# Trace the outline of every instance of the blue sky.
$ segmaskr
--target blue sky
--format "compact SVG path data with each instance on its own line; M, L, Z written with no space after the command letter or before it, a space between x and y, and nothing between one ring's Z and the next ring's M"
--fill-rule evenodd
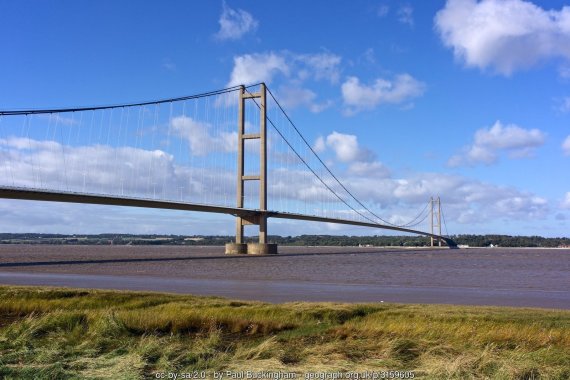
M349 2L253 1L90 2L86 1L0 1L1 68L0 109L95 105L166 98L217 89L240 83L266 82L317 150L363 199L379 207L380 212L396 221L433 195L441 195L450 233L495 233L554 236L567 236L570 219L570 178L567 174L570 157L570 9L561 1L450 0L446 1L356 1ZM233 233L232 218L158 211L0 201L0 207L9 217L0 222L2 231L84 232ZM377 231L323 225L274 222L271 232L284 234L315 233L369 234Z

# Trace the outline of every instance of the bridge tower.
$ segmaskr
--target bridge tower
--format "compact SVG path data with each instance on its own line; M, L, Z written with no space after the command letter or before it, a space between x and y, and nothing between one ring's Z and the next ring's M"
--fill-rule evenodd
M434 229L437 227L438 231L437 235L441 236L441 201L439 195L436 200L432 197L430 198L431 220L431 234L434 235ZM432 248L434 245L434 237L432 235L430 238ZM441 239L437 239L440 247L443 245Z
M277 244L268 244L267 237L267 198L267 92L265 83L260 84L259 92L253 93L246 93L245 86L242 85L239 91L238 118L238 143L237 166L237 208L244 208L244 185L245 181L259 181L259 213L249 217L239 216L236 217L236 236L235 243L230 243L226 244L226 254L277 254ZM258 175L245 175L245 140L257 138L260 142L260 171ZM245 134L245 114L246 110L245 103L248 99L254 101L258 104L260 113L260 120L259 133ZM250 243L246 244L244 240L244 225L259 225L259 235L258 243ZM259 98L259 103L255 100Z

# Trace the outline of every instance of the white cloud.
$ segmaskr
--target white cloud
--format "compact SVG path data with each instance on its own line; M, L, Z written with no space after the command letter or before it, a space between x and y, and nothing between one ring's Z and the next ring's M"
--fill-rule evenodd
M392 223L401 224L409 221L416 216L431 196L442 196L447 222L455 225L468 223L470 232L476 224L481 228L496 220L511 222L547 217L549 210L549 205L546 199L537 195L510 187L499 186L455 175L447 175L439 173L421 173L402 178L393 178L388 168L377 160L363 147L359 145L356 136L334 132L327 136L317 138L314 146L320 153L330 148L334 153L337 161L346 165L335 166L335 173L356 197L379 215ZM320 215L327 210L333 210L335 217L354 218L354 212L350 212L336 199L306 170L298 170L282 169L276 177L280 187L275 183L269 186L273 192L281 193L292 202L304 201L313 202L307 208L300 207L301 212L308 211ZM325 182L337 191L343 199L349 200L350 196L324 173ZM356 202L350 201L351 206L359 210L363 209ZM326 199L325 210L318 209Z
M548 210L548 204L546 200L533 194L510 188L498 186L457 176L422 174L415 178L397 180L393 193L399 200L421 203L426 201L434 194L441 195L447 216L461 223L479 223L498 218L515 220L519 218L524 219L546 217Z
M316 140L312 148L317 153L321 153L325 151L326 149L326 144L324 139L323 136L319 136Z
M160 149L142 149L142 144L135 147L101 144L86 146L63 145L54 141L12 137L0 139L0 184L128 196L233 206L235 201L235 134L219 132L210 124L193 118L180 116L172 119L164 133L168 132L172 141L165 149L170 148L172 152ZM358 198L392 223L403 223L414 217L432 195L442 195L447 222L484 224L496 219L518 221L544 217L548 212L548 202L539 196L515 189L498 186L457 176L428 173L399 178L391 177L389 169L375 159L374 154L361 145L355 135L335 132L317 139L314 146L319 152L329 149L336 159L335 173ZM288 162L273 160L269 170L270 209L352 218L352 214L307 170L301 170ZM15 230L80 232L98 231L108 219L87 212L88 208L76 208L66 214L65 220L51 219L49 208L42 209L43 215L14 210L0 202L0 210L7 216L0 226L13 225ZM166 217L157 221L158 227L139 221L130 214L126 216L112 209L113 217L129 226L119 230L127 232L166 230L174 218ZM226 227L231 234L231 225L215 230L201 224L208 216L202 216L195 223L198 233L221 233ZM324 170L319 172L327 183L347 199L346 195ZM483 134L476 140L482 143L499 147L508 146L494 141L488 143L487 134ZM509 135L517 147L525 146L525 139L515 134ZM212 151L225 152L223 158L208 155ZM247 196L254 201L258 186ZM116 221L104 225L112 227L121 223ZM91 230L88 224L92 219L96 225ZM17 177L13 184L11 173ZM280 195L285 201L279 204ZM277 152L272 148L270 154Z
M359 146L356 135L342 134L334 131L326 137L326 143L327 146L333 149L338 160L345 163L356 161L370 161L373 156L372 152Z
M504 75L509 75L517 70L531 67L540 61L558 57L570 60L570 7L564 7L560 10L545 10L530 2L521 0L448 0L444 8L437 13L435 19L435 26L446 46L453 49L456 59L463 61L468 67L477 67L481 69L491 68L495 71Z
M516 158L531 157L534 153L535 149L543 144L545 139L545 134L541 131L537 129L524 129L514 124L504 125L498 120L491 128L482 128L475 133L474 142L469 146L465 148L463 153L451 157L448 162L448 165L454 167L465 165L473 165L481 163L487 164L491 164L497 161L499 152L504 151L509 152L511 158Z
M252 32L256 30L258 26L258 21L254 19L250 13L240 9L231 9L224 1L223 6L222 13L219 20L220 30L216 33L215 37L220 40L235 40L239 39L248 32Z
M385 165L380 162L376 161L374 153L367 149L360 146L356 135L344 134L334 131L325 138L320 135L313 145L313 150L317 153L323 153L328 148L332 149L335 154L336 160L346 164L349 164L347 168L347 175L362 176L373 176L377 178L384 178L390 176L390 171ZM334 165L333 161L330 165Z
M562 148L565 155L570 156L570 135L563 141L562 146Z
M154 199L164 199L178 201L193 201L197 203L233 204L234 196L232 192L235 184L235 173L228 168L218 167L214 170L205 164L207 159L199 157L204 151L194 152L193 164L178 162L172 154L159 149L151 150L125 146L115 147L101 144L82 146L63 145L54 141L39 141L25 138L0 139L0 184L10 186L116 195ZM210 136L210 149L215 149L217 141Z
M235 170L212 170L212 162L204 156L196 156L206 159L201 163L181 163L175 156L160 150L148 150L130 147L92 146L61 146L58 142L21 139L2 139L0 153L10 155L10 160L1 159L12 164L10 168L0 167L2 184L11 185L8 171L13 170L17 177L16 186L36 187L98 193L215 204L232 205L235 200ZM533 194L461 177L431 173L420 174L406 178L390 178L388 168L376 161L367 150L359 145L355 136L335 133L319 140L333 151L346 164L346 170L336 172L345 184L363 201L378 213L394 223L403 223L414 217L431 195L438 194L442 197L448 223L484 223L495 219L517 221L544 217L548 212L548 204L546 200ZM288 167L270 169L269 189L271 209L294 211L295 204L300 212L352 217L334 196L307 170L296 170ZM42 212L17 211L0 203L5 216L14 230L47 231L83 232L100 232L101 226L114 226L128 219L129 227L117 230L128 232L145 230L152 231L165 231L172 218L166 216L153 226L146 226L135 217L118 214L117 209L112 210L114 222L87 211L66 211L65 220L53 220L48 207ZM180 119L178 129L186 137L191 128L209 128L191 126L193 120ZM204 217L195 222L199 227L198 233L224 231L202 226ZM328 176L324 180L332 187L340 191ZM257 187L247 196L255 198ZM215 146L211 134L205 137ZM66 158L64 163L61 154L64 149ZM279 204L279 197L284 197L286 201ZM69 210L89 210L85 207ZM89 229L91 221L97 225ZM346 200L347 194L339 192Z
M390 176L390 170L383 164L377 161L367 162L358 161L351 164L348 168L348 174L356 176L372 176L376 178L386 178Z
M170 127L175 134L183 138L188 140L193 156L204 156L211 152L233 152L237 151L237 132L221 132L215 136L211 132L213 128L212 124L196 121L189 117L185 116L178 116L171 119Z
M285 75L289 75L289 66L286 62L284 56L271 52L265 53L248 54L234 57L234 65L228 85L230 87L243 84L247 85L261 82L270 83L275 75L279 73Z
M314 54L307 54L293 55L293 59L301 62L307 66L301 69L300 74L305 76L306 72L302 70L309 70L308 74L312 76L316 80L324 79L328 80L332 83L338 82L340 74L339 67L342 60L340 56L330 53L318 53Z
M426 85L407 74L398 74L392 81L380 78L376 79L373 84L369 85L361 84L358 78L353 76L347 78L341 87L345 108L346 114L352 114L359 111L372 109L381 104L400 104L422 95L425 91Z
M270 83L276 75L281 75L298 86L302 83L308 80L318 81L322 80L326 80L332 83L338 82L340 71L340 64L342 60L340 56L330 53L300 54L285 51L280 52L269 52L249 54L234 57L234 65L228 86L244 84L250 84L262 82Z
M341 57L331 53L299 54L286 51L280 52L271 52L248 54L234 57L234 66L228 83L229 87L242 84L252 84L262 82L269 84L277 77L285 78L288 85L281 85L277 91L279 100L285 108L290 109L302 106L307 108L314 113L318 113L328 108L333 104L332 100L317 100L317 95L307 87L307 82L326 80L332 83L337 83L340 73Z
M566 209L570 209L570 192L567 192L562 202L561 203L561 208Z
M328 108L332 105L332 101L325 101L320 103L316 102L317 95L312 91L308 89L296 86L292 87L292 86L287 87L281 86L277 92L277 97L281 105L286 109L293 109L302 106L307 108L314 113L318 113Z
M361 175L349 169L340 176L355 195L379 215L393 223L400 224L405 223L414 218L427 202L431 196L441 195L446 221L453 224L469 224L471 229L476 224L483 224L493 220L512 221L519 221L546 217L550 211L547 200L534 194L507 187L499 186L458 176L430 173L417 174L407 178L391 178L385 175ZM344 192L338 191L344 197L348 199Z
M397 13L398 15L398 20L399 22L410 26L411 27L415 26L414 25L413 11L413 7L408 4L409 5L404 5L399 8Z
M142 209L127 207L47 202L39 202L12 200L0 200L0 212L3 217L0 221L0 229L7 232L20 233L63 233L72 234L125 233L148 234L174 234L187 235L195 232L214 235L219 234L230 235L234 233L232 217L218 214L191 213L186 211Z

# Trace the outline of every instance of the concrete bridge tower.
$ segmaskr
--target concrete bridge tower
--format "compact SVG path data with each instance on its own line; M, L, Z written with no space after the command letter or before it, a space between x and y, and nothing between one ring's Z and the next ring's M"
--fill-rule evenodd
M253 93L246 93L245 87L242 85L239 91L238 120L237 190L237 208L244 208L244 185L245 181L259 181L259 208L260 212L250 217L236 216L236 236L235 243L230 243L226 244L226 254L277 254L277 244L268 244L267 237L267 216L265 212L267 211L267 89L265 83L260 83L259 92ZM256 175L245 175L244 171L245 165L245 140L257 138L260 142L260 172ZM260 113L260 118L259 133L245 134L245 102L249 100L254 101L258 104ZM245 243L244 238L244 225L259 225L259 238L258 243Z

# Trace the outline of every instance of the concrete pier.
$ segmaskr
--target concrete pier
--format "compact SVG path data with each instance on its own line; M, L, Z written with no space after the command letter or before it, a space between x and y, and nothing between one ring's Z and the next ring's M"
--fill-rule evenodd
M254 255L274 255L278 253L277 248L277 244L251 243L227 243L225 246L225 254L230 255L241 255L245 254Z
M277 244L259 243L248 243L247 246L247 254L250 255L273 255L277 254Z
M247 244L243 243L227 243L225 246L225 254L232 255L236 255L247 254L248 249Z

